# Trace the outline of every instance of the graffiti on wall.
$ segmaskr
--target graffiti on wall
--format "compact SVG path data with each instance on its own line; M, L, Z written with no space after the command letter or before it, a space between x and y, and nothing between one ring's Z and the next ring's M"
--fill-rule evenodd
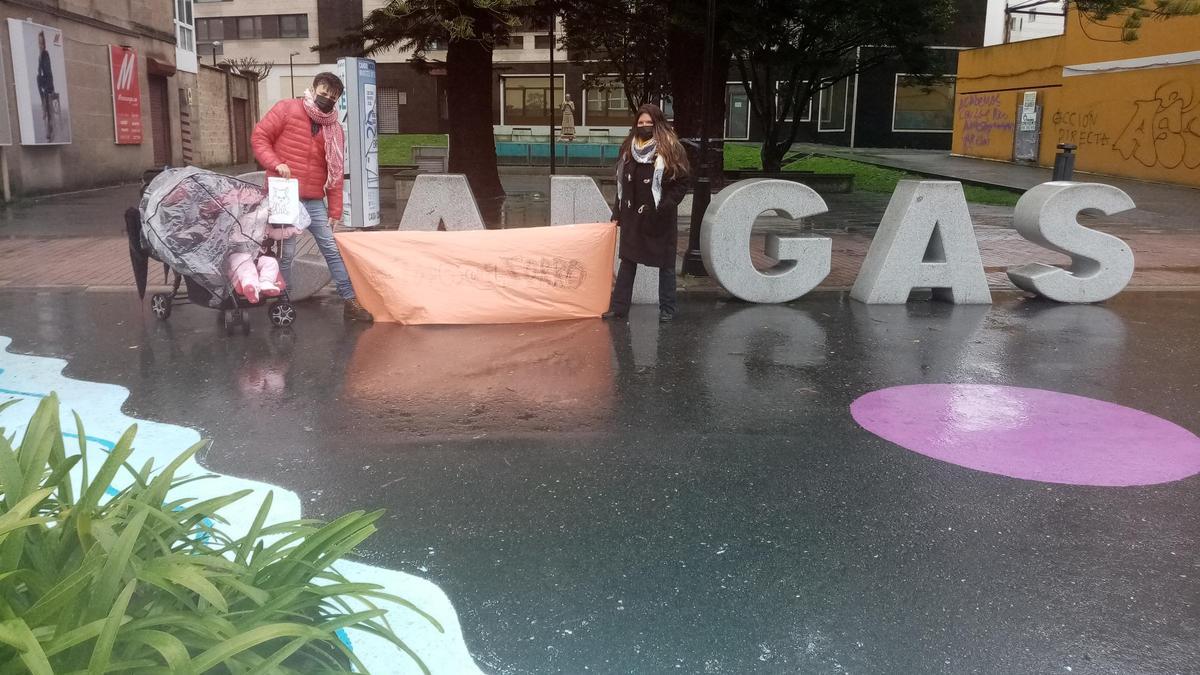
M1113 146L1125 160L1133 159L1146 167L1161 167L1169 169L1184 167L1191 169L1200 168L1200 100L1192 83L1180 80L1164 83L1157 89L1153 98L1135 101L1135 111Z
M1001 97L999 94L967 94L960 97L958 105L958 114L963 121L963 141L964 151L976 148L983 148L991 146L993 133L998 131L1010 134L1014 128L1013 117L1003 109Z
M1056 110L1051 119L1056 131L1057 143L1068 143L1073 144L1081 148L1085 146L1095 146L1108 147L1111 143L1111 138L1108 132L1101 127L1097 113L1093 111L1080 112L1067 110Z

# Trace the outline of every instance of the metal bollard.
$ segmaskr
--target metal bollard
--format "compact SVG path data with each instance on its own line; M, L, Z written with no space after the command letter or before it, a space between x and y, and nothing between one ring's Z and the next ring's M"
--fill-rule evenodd
M1069 181L1072 179L1076 156L1074 152L1077 148L1076 144L1062 143L1056 146L1060 152L1056 155L1052 177L1052 181Z

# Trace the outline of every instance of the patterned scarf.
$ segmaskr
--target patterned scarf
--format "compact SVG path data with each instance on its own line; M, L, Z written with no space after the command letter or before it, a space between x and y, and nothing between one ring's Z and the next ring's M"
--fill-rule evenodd
M325 148L325 156L327 164L327 181L325 185L326 189L342 187L344 181L344 161L345 143L344 132L338 119L338 112L336 107L328 113L322 112L316 105L314 92L310 89L305 90L303 100L303 107L312 121L320 126L324 134Z
M663 176L665 168L665 161L657 154L655 141L651 140L641 144L636 139L631 145L631 153L634 161L643 164L654 163L654 169L651 190L656 209L661 201ZM622 185L621 176L623 172L626 160L623 156L618 162L617 171L617 191L618 203L622 197Z
M652 162L657 155L657 150L656 141L652 139L643 143L635 139L631 145L631 150L634 160L639 163L648 164Z

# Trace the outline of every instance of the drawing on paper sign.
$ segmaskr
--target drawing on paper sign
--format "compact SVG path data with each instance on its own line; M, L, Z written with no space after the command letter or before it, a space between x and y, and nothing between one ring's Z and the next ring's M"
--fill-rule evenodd
M1184 167L1191 169L1200 168L1200 100L1193 85L1188 82L1177 80L1163 84L1156 90L1154 98L1134 101L1136 108L1130 120L1113 146L1125 160L1133 159L1147 167L1157 166L1169 169Z
M67 362L58 359L17 355L6 350L12 340L0 335L0 404L17 401L0 412L0 426L19 438L38 404L53 391L60 397L63 419L70 419L72 410L78 413L88 428L87 452L99 455L111 449L127 428L136 423L138 428L136 447L130 461L138 467L150 460L160 468L202 439L194 429L127 417L121 409L130 391L115 385L69 379L61 374ZM434 583L402 572L380 568L353 561L344 561L336 566L351 581L378 584L389 593L405 598L438 620L443 628L442 633L414 611L389 602L379 602L394 630L433 673L481 673L466 649L456 612L443 592ZM253 490L247 502L260 503L268 490L275 492L271 517L283 521L301 518L301 498L291 491L264 483L220 474L214 478L190 483L180 489L179 497L211 498L245 489ZM420 666L381 638L351 630L343 637L372 673L421 673ZM257 510L252 508L226 511L228 532L238 534L248 531ZM211 473L192 458L180 468L179 475L197 476ZM111 486L109 495L123 486Z
M274 224L295 225L299 217L300 203L298 179L288 179L273 176L268 178L269 210L268 222Z

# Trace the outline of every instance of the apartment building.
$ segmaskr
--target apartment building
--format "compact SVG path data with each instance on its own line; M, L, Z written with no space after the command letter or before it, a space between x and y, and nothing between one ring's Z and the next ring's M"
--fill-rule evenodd
M1009 43L1062 35L1065 29L1065 2L1061 0L988 0L984 46Z
M796 140L855 146L950 148L953 127L954 75L959 51L983 45L987 0L960 0L956 24L932 50L943 76L932 83L922 74L907 74L899 64L887 64L841 82L822 92L809 108L788 122L799 126ZM261 86L264 107L303 90L316 72L334 69L338 57L352 55L342 50L314 49L357 27L370 12L388 5L388 0L229 0L197 2L199 52L203 60L250 56L275 63L271 74ZM551 87L551 41L548 19L528 23L495 49L493 59L493 121L498 139L518 133L541 137L548 134L552 119L556 125L565 93L575 102L577 128L581 135L623 135L633 121L617 78L588 82L583 65L559 48L554 51L554 81ZM444 50L429 50L424 64L411 63L411 53L396 48L376 56L380 133L442 133L448 129ZM732 69L724 92L727 114L723 135L729 140L761 141L763 134L751 110L752 100ZM670 117L670 100L660 102Z
M260 115L275 101L301 94L311 81L314 75L331 66L322 67L322 54L313 50L321 41L318 8L324 5L326 18L337 12L340 2L329 3L318 0L195 0L197 54L202 62L215 66L224 61L251 58L272 64L271 70L259 86L262 109L255 112Z
M199 63L196 48L192 0L5 0L0 1L0 93L0 158L8 170L2 193L8 198L76 190L139 180L145 170L166 165L228 165L250 159L248 139L257 107L257 89L246 78ZM48 79L44 72L44 61L50 65Z

